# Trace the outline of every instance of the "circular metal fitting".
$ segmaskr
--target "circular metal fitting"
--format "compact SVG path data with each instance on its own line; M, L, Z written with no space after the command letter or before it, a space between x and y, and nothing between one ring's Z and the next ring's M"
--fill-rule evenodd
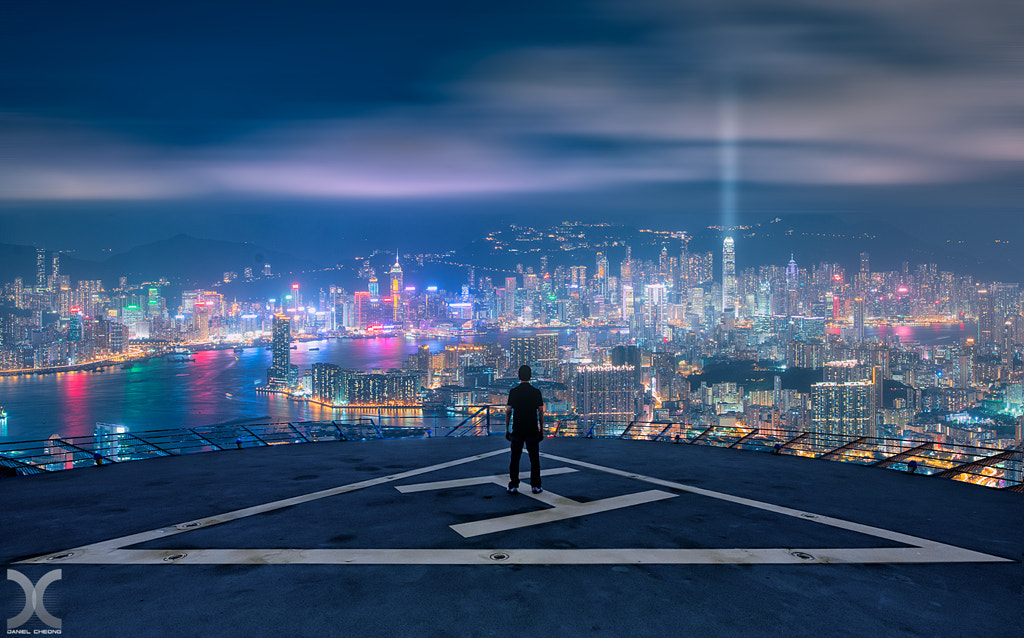
M799 551L791 552L791 555L798 558L802 560L815 560L814 556L808 553Z
M496 561L504 561L509 559L509 555L504 552L496 552L489 555L489 559Z
M51 561L64 560L74 556L76 554L73 552L65 552L59 554L53 555L46 558L47 561Z
M172 562L180 560L186 557L188 555L185 553L175 553L164 557L163 560L165 562Z

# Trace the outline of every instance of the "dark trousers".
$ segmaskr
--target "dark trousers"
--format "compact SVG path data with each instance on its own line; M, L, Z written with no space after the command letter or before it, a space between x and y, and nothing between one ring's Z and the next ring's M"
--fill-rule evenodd
M510 475L509 487L518 487L520 482L519 475L519 468L523 445L525 444L530 460L530 466L531 475L530 480L531 486L537 488L541 487L541 482L539 452L539 441L535 440L526 440L513 436L511 439L511 456L509 469Z

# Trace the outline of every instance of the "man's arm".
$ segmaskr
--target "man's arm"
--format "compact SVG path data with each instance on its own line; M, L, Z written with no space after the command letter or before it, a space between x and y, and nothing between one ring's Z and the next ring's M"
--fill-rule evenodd
M543 436L544 422L544 415L545 411L544 404L542 404L537 408L538 424L539 430Z

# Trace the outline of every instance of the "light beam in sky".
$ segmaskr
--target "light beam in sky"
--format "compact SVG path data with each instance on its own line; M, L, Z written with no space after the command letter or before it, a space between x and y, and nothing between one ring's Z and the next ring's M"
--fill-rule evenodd
M735 93L730 87L724 91L720 105L719 124L720 197L722 226L727 230L736 224L737 202L737 184L739 171L738 142L739 132L738 107Z

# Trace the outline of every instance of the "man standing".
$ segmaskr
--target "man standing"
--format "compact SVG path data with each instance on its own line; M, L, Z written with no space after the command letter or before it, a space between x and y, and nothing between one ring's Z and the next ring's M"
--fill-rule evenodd
M533 372L529 366L523 364L518 371L518 377L521 383L510 390L507 403L506 416L506 439L511 442L510 479L508 486L508 493L517 493L519 484L519 465L524 442L529 455L531 468L530 482L533 494L542 492L539 456L539 444L543 437L544 402L540 390L529 384Z

